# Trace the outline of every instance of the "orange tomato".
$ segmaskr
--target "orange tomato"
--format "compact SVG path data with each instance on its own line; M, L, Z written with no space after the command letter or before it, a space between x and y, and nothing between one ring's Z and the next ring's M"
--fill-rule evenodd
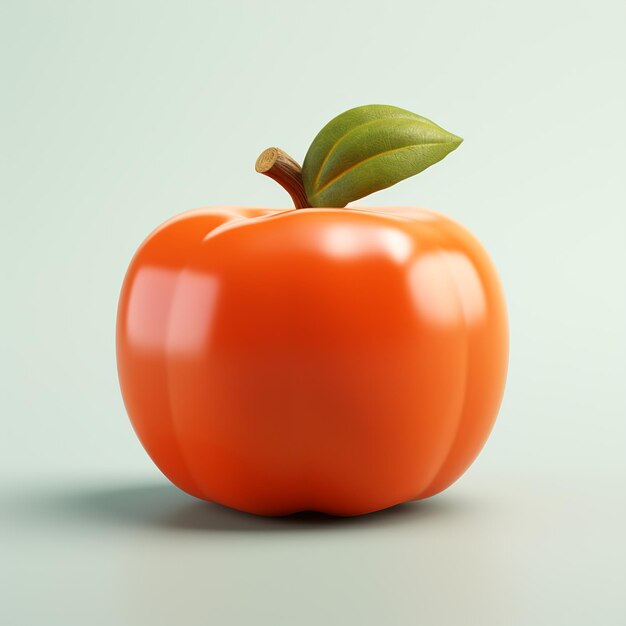
M314 510L337 515L355 515L434 495L453 483L475 459L492 427L503 395L508 357L508 334L504 298L494 268L482 246L459 224L433 212L412 208L287 209L209 208L184 213L163 225L148 237L131 261L120 296L117 330L118 371L125 404L136 433L153 461L173 483L191 495L257 514L280 515L302 510Z

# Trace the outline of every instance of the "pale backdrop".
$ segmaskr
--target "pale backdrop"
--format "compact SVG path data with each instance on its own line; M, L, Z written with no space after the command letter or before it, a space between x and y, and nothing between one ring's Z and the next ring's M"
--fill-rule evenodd
M11 626L93 624L347 624L616 625L626 623L625 579L626 396L624 386L626 287L624 150L626 97L624 82L626 3L606 0L340 2L142 1L109 2L5 0L0 7L2 163L0 167L2 295L0 437L2 623ZM286 206L287 194L252 170L258 152L277 144L301 160L315 133L338 112L364 103L388 103L414 110L466 139L459 150L429 171L369 198L367 204L413 204L434 208L463 222L485 243L501 273L511 313L511 365L506 395L497 425L479 460L456 486L432 501L353 521L319 520L261 521L197 502L171 488L144 454L127 421L117 385L114 355L114 322L118 291L132 251L152 228L178 211L211 204Z

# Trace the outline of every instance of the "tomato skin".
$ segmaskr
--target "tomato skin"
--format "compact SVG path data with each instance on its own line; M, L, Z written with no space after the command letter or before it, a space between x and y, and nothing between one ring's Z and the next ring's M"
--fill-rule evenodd
M470 465L486 441L497 414L504 389L508 356L508 332L504 297L492 263L476 239L454 221L432 212L413 208L276 210L235 208L210 208L187 212L167 222L148 237L131 262L121 291L117 324L117 360L122 393L134 430L153 461L174 484L192 495L252 513L276 516L309 509L337 515L357 515L436 494L454 482Z

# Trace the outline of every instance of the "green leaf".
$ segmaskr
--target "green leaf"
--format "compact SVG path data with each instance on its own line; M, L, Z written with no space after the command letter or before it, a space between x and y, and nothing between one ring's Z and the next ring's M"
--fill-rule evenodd
M348 203L385 188L422 171L442 159L461 144L462 139L448 132L428 119L400 108L384 105L366 105L346 111L329 122L315 138L308 151L302 167L302 176L308 200L312 207L343 207Z

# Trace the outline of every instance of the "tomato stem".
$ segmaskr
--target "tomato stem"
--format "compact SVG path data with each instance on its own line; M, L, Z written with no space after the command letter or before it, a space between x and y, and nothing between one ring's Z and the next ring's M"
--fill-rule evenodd
M256 171L265 175L271 178L277 182L290 194L296 209L309 208L311 207L306 194L303 183L301 166L289 155L278 148L272 147L263 151L259 156L256 162L255 167Z

